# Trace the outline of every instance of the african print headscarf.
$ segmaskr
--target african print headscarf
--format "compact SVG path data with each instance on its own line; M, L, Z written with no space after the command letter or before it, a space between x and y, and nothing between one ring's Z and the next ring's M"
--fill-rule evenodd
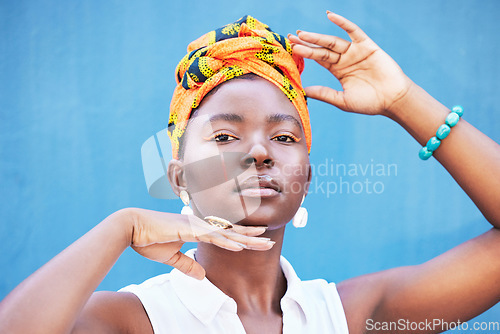
M293 55L291 45L288 39L275 33L265 24L248 15L239 20L208 33L190 43L187 50L188 54L181 60L176 69L176 77L177 85L171 102L168 132L172 145L173 158L178 159L179 145L180 139L184 133L190 116L193 109L198 107L205 95L215 87L233 78L249 73L253 73L268 80L282 90L294 105L298 111L305 134L307 147L309 152L311 147L311 132L309 116L304 91L302 87L300 76L304 67L304 61L302 57Z

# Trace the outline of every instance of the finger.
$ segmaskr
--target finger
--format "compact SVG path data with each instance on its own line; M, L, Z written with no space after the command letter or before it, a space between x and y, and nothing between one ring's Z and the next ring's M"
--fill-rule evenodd
M339 37L335 36L321 34L310 32L298 31L298 38L303 41L309 43L309 47L311 45L319 46L330 50L337 53L345 53L349 48L351 43Z
M292 43L292 48L295 54L299 55L306 58L308 57L304 54L305 49L298 48L298 50L294 47L297 45L301 45L305 47L314 48L318 49L320 47L311 43L306 42L302 40L296 36L289 34L288 35L289 38ZM319 60L316 60L320 65L329 69L331 63L324 62ZM308 54L310 53L306 51L307 55ZM338 57L339 57L340 60L340 54ZM339 61L338 59L337 62Z
M199 218L193 215L189 217L189 226L191 231L182 231L185 233L192 232L193 235L199 236L215 232L219 232L228 231L223 228L214 226ZM234 231L242 235L251 236L257 236L263 233L267 230L267 226L245 226L233 224L233 228L227 230ZM188 241L187 239L183 241Z
M343 110L347 110L347 106L345 102L343 92L335 90L331 88L322 86L311 86L305 88L306 96L315 99L331 104Z
M202 241L202 236L214 233L217 233L224 229L213 225L212 225L194 215L188 215L188 224L186 224L181 228L180 228L178 232L178 236L182 241L191 242L195 242Z
M297 36L290 34L288 34L288 38L292 44L293 47L293 44L298 44L306 46L313 48L318 46L308 42L304 41Z
M233 225L233 226L232 230L237 233L248 236L256 236L260 235L266 231L267 230L267 226L249 226L237 225Z
M292 46L294 54L301 56L305 58L308 58L308 56L304 53L305 49L299 47L298 49L296 44ZM324 61L315 60L317 63L329 70L332 65L331 63L323 62ZM309 53L307 52L306 50L307 53L308 55Z
M243 246L247 249L260 250L268 250L272 248L275 242L270 240L270 238L256 237L251 237L242 235L230 230L225 230L222 235L227 238L234 241Z
M211 243L222 248L233 251L241 251L242 249L265 250L271 249L275 242L270 242L268 238L261 238L255 237L266 231L267 227L263 226L247 226L235 225L230 229L225 229L211 225L205 221L193 215L189 215L188 223L178 230L178 240L185 242L204 242Z
M319 47L310 43L303 41L299 38L293 35L289 34L289 38L292 43L292 47L294 54L300 55L301 56L307 58L307 57L304 53L305 49L298 48L298 50L296 49L296 45L301 45L305 47L314 48L319 48ZM316 60L320 65L329 69L330 65L329 63Z
M177 269L187 275L200 280L204 278L206 273L203 267L197 262L193 259L187 256L180 251L176 252L170 259L164 262L164 263L173 267Z
M327 15L329 20L347 32L347 33L353 42L361 42L368 38L368 36L355 24L343 17L337 14L327 10Z
M249 248L246 245L230 239L225 236L218 233L215 233L211 234L206 234L199 238L199 241L213 244L221 248L232 251L240 251L244 249Z
M296 54L309 59L315 60L323 66L329 68L329 65L338 63L340 59L340 54L324 48L312 48L299 44L293 45L293 50Z
M199 241L204 242L211 243L217 246L228 250L235 251L239 251L243 249L264 250L269 250L276 243L267 238L251 237L242 235L230 230L222 230L218 233L206 234L199 237Z
M264 250L270 249L275 244L268 238L263 238L255 237L266 231L267 227L263 226L249 226L233 225L233 228L229 229L217 228L215 231L206 229L206 225L214 227L202 220L202 225L201 226L197 224L191 227L191 232L185 235L187 232L180 233L180 237L182 241L197 241L212 243L222 248L234 251L238 251L243 249Z

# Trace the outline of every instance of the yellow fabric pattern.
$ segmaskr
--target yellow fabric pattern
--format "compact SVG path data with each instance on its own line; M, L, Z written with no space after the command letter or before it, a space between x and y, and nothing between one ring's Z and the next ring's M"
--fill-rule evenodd
M189 44L188 53L178 64L176 70L176 77L177 85L171 102L168 132L172 145L173 158L178 159L180 139L184 133L190 116L193 109L198 107L204 96L217 86L233 78L249 73L253 73L268 80L281 89L295 106L299 114L304 131L309 153L311 146L311 129L306 100L300 77L304 67L304 58L292 55L292 49L289 41L284 37L275 33L265 24L248 15L239 20L206 34Z

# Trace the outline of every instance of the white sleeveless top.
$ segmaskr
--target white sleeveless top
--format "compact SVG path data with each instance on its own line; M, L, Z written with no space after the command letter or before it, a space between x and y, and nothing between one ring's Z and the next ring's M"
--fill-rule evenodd
M119 292L130 292L136 295L142 303L148 315L155 334L191 333L218 334L224 333L233 334L244 334L245 330L237 314L237 305L235 301L220 290L206 278L200 281L186 275L174 268L170 273L157 276L147 280L139 285L133 284L119 290ZM334 283L329 283L321 279L306 281L300 281L289 262L281 255L280 263L287 281L287 290L280 302L283 316L283 334L308 333L321 333L348 334L347 322L338 292ZM191 249L185 254L193 258L196 249Z

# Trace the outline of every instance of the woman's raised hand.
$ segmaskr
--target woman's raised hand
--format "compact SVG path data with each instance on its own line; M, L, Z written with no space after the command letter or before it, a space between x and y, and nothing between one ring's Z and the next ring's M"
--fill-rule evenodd
M200 264L180 251L182 245L186 242L206 242L231 251L240 251L244 249L259 250L268 250L275 244L268 238L255 237L266 231L266 227L256 227L236 225L230 229L222 229L210 225L203 220L193 215L185 215L133 208L133 226L131 239L131 247L141 255L152 260L170 265L188 275L201 280L205 277L205 271Z
M392 105L406 94L413 83L403 72L396 62L367 36L358 26L341 16L331 12L327 12L328 19L347 32L352 42L347 41L339 37L303 31L297 31L297 36L292 35L288 36L293 46L293 53L314 60L331 72L341 83L344 91L337 91L331 88L322 86L312 86L305 88L307 96L316 99L329 103L345 111L374 115L379 114L388 116Z

